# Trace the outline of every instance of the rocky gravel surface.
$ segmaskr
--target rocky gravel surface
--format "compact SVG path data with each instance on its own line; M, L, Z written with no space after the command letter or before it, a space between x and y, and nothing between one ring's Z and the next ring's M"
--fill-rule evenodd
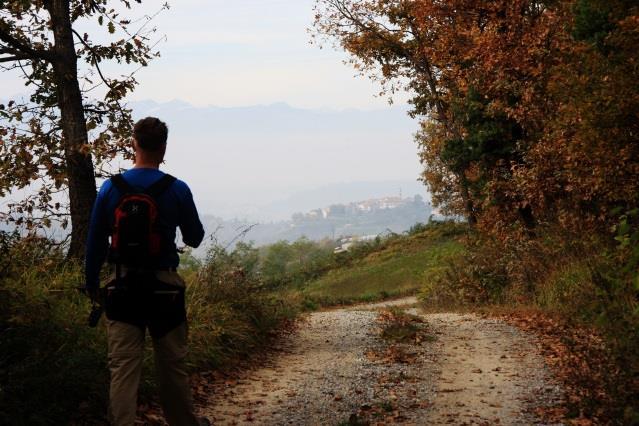
M431 337L415 344L390 345L381 339L377 310L388 306L382 303L314 313L284 342L277 356L239 378L216 384L211 399L202 413L218 425L258 424L263 425L421 424L535 424L534 407L553 403L560 395L529 337L516 329L498 321L482 319L471 315L443 314L423 315L426 335ZM389 303L394 306L411 305L417 302L413 297Z

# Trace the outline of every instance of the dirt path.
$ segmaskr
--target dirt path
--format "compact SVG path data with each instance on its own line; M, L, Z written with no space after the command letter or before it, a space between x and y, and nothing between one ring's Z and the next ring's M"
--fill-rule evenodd
M397 306L415 304L414 297L384 304L362 305L345 309L313 313L294 335L285 341L279 355L237 380L217 384L213 396L203 411L215 424L226 425L249 424L272 425L327 425L376 423L383 424L531 424L536 422L533 408L551 403L559 397L559 390L554 386L531 337L506 324L469 315L445 314L423 315L428 333L434 337L418 344L402 345L400 357L391 358L372 355L386 353L388 344L379 338L378 310L390 304Z
M473 315L446 314L426 315L428 322L438 337L435 343L439 351L437 390L433 403L425 424L492 424L526 425L540 423L534 412L536 408L553 405L561 396L561 391L552 381L542 358L538 353L534 339L517 329L497 320L481 319Z

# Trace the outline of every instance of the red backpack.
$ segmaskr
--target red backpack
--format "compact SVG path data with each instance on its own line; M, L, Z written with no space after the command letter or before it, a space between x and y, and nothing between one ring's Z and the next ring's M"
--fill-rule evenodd
M110 262L118 266L122 265L135 268L150 268L157 267L160 256L166 246L162 240L159 223L160 219L156 199L171 186L176 179L170 175L166 174L144 191L137 191L126 181L122 175L118 174L111 178L112 184L119 190L122 195L114 212L114 216L109 257Z

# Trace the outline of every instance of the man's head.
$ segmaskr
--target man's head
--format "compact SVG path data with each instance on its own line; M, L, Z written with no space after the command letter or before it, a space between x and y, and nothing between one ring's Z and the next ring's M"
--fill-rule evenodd
M157 163L158 166L163 160L165 152L168 135L168 129L166 124L157 118L153 117L148 117L138 121L134 126L133 133L133 144L136 154L136 163L140 164Z

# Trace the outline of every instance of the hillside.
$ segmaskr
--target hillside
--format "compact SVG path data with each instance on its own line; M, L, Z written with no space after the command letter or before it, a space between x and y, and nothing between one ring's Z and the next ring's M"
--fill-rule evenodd
M464 251L460 239L465 231L463 226L452 223L436 223L423 227L419 227L407 235L400 235L377 241L355 245L349 252L341 254L342 258L339 266L328 271L325 275L304 285L301 293L310 304L330 305L382 299L416 293L423 284L427 275L434 274L447 267L450 259Z

